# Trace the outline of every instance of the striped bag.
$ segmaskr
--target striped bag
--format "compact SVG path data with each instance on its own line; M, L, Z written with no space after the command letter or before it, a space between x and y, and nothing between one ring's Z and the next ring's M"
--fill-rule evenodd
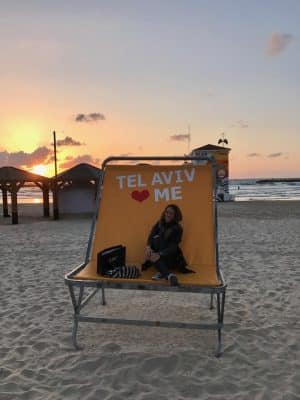
M107 275L113 278L131 279L135 279L139 277L140 275L140 270L134 265L130 265L126 266L126 265L107 271L106 275Z

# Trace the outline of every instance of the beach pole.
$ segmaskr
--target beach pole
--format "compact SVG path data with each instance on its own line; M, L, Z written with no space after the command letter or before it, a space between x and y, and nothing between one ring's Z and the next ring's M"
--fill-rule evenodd
M53 187L53 218L54 220L58 220L59 219L58 200L57 181L57 163L56 144L56 132L54 131L53 130L54 149L54 159L55 175Z
M50 213L49 212L49 187L48 183L44 183L42 191L43 191L43 213L44 217L49 217Z
M18 224L18 215L17 198L17 186L13 181L11 189L11 197L12 215L12 224Z
M9 217L8 206L8 200L7 193L7 189L3 187L2 190L3 206L3 217Z

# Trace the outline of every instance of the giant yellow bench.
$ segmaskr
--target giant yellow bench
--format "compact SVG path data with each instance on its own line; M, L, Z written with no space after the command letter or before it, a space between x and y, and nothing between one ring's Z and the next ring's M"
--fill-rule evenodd
M218 333L218 343L216 355L220 356L223 351L222 338L226 285L219 263L218 250L216 186L216 166L213 160L196 157L110 157L103 162L102 175L98 191L97 210L92 226L85 262L66 275L65 281L69 288L74 310L74 321L72 337L74 347L78 347L76 337L79 322L121 323L154 326L200 329L215 329ZM202 324L175 322L130 320L82 315L81 310L92 298L98 290L102 290L102 304L105 305L105 288L183 292L195 292L211 294L211 308L213 308L213 296L216 296L217 322ZM143 271L138 279L118 279L97 275L97 253L103 249L120 244L126 246L126 263L140 266L144 260L145 246L150 229L159 218L165 207L170 203L179 205L183 215L183 239L180 245L189 267L196 273L184 274L176 273L180 287L170 287L166 280L154 281L150 278L155 272L153 268ZM132 165L132 161L158 161L173 161L173 165L141 164ZM114 161L126 161L126 165L113 164ZM91 287L95 288L85 295L85 290ZM180 164L174 164L174 161L186 161ZM79 288L78 295L74 289Z

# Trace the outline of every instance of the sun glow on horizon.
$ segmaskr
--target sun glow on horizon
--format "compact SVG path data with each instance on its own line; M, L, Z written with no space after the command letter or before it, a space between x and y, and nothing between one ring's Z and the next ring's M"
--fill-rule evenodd
M39 164L32 167L31 172L40 175L45 176L49 175L49 169L47 165L41 164Z

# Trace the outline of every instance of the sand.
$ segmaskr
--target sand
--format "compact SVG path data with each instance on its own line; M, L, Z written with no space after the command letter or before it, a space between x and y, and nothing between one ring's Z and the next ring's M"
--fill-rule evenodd
M228 284L224 332L225 352L223 358L214 358L216 336L214 332L189 330L110 325L84 324L79 326L78 341L85 346L81 351L75 351L71 345L72 311L68 290L64 283L64 274L83 260L90 228L91 218L67 218L59 221L45 220L41 217L41 207L20 205L20 225L12 226L7 219L0 218L1 255L0 260L0 399L50 399L110 400L125 399L157 400L168 399L300 399L300 328L299 317L300 202L245 202L220 205L219 233L221 262ZM107 294L107 306L103 308L97 296L89 306L91 311L136 318L169 319L195 322L200 318L214 318L215 314L208 309L209 296L190 294L174 294L109 290Z

